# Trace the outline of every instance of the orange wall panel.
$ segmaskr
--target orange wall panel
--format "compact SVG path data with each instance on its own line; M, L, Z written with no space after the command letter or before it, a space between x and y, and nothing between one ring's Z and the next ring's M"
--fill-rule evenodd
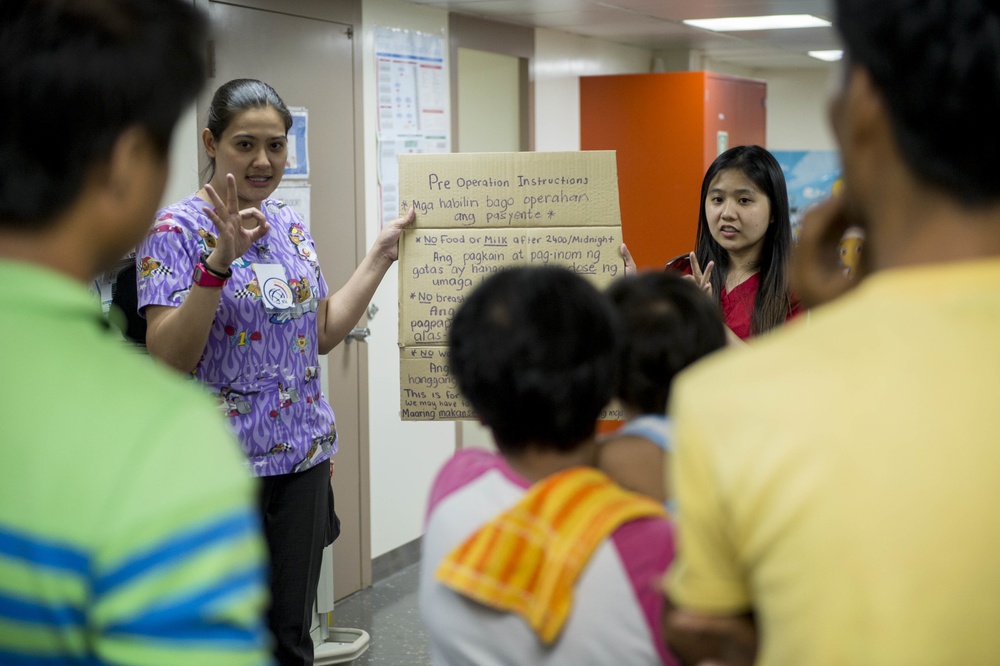
M753 145L766 146L766 82L710 73L706 76L705 143L704 171L712 163L717 155L717 132L722 131L728 132L728 146Z
M581 148L585 150L616 150L623 232L623 236L640 268L661 268L673 256L688 251L694 246L704 138L704 72L672 73L582 77L580 81L581 131Z
M765 82L704 72L675 72L665 73L580 77L581 143L582 150L616 150L623 234L639 268L661 268L669 259L694 249L701 182L705 171L716 155L718 130L729 132L729 147L750 143L765 145Z

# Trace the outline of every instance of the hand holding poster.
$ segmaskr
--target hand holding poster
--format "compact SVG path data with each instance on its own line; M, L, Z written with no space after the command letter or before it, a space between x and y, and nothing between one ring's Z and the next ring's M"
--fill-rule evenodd
M507 153L423 155L400 155L399 162L401 212L415 207L418 217L400 240L400 299L399 336L401 379L401 415L403 420L474 419L471 408L458 393L447 367L447 331L456 308L485 277L506 266L521 264L560 264L586 277L602 288L625 270L620 252L621 225L614 151L565 153Z

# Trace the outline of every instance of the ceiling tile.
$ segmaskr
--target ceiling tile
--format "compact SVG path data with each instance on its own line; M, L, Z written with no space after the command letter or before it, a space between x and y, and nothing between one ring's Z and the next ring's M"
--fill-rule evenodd
M711 58L728 62L730 58L739 58L746 67L822 67L824 63L808 57L807 50L840 48L836 33L832 28L762 31L735 33L718 33L687 27L680 22L685 19L806 13L829 19L833 17L832 0L411 0L416 3L488 19L528 26L552 29L655 50L698 49Z

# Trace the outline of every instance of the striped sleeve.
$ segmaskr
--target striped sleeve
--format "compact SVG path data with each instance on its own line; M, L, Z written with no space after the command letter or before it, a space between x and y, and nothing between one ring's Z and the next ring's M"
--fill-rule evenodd
M149 454L129 462L127 476L104 482L116 489L103 498L104 505L87 541L61 541L0 526L0 664L102 663L107 664L214 666L262 664L269 663L269 636L263 621L267 601L265 559L253 494L253 481L242 468L236 448L221 419L214 419L210 411L195 410L146 442ZM176 436L191 438L194 432L205 455L194 462L177 459Z
M258 519L246 507L234 508L132 554L130 558L95 579L93 616L101 632L101 659L113 663L236 664L260 663L259 654L267 648L261 610L265 601L264 584L266 572L257 547Z
M76 655L85 664L88 585L90 555L81 547L27 533L0 525L0 664L52 664L64 662L64 655Z
M6 584L0 592L0 636L8 634L0 643L0 664L39 664L62 663L75 655L81 663L160 664L265 664L266 630L262 624L265 572L261 558L247 556L256 551L257 518L245 507L143 550L115 569L93 578L92 558L72 547L21 534L0 530L0 572L22 571L26 585ZM17 650L8 644L16 637Z

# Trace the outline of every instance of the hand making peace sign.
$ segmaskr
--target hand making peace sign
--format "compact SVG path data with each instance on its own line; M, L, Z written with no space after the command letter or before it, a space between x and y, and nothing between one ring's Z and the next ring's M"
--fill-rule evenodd
M713 293L712 285L710 279L714 266L714 261L709 261L704 270L702 270L698 261L696 254L692 251L689 255L691 275L684 276L694 281L698 287L711 296Z

